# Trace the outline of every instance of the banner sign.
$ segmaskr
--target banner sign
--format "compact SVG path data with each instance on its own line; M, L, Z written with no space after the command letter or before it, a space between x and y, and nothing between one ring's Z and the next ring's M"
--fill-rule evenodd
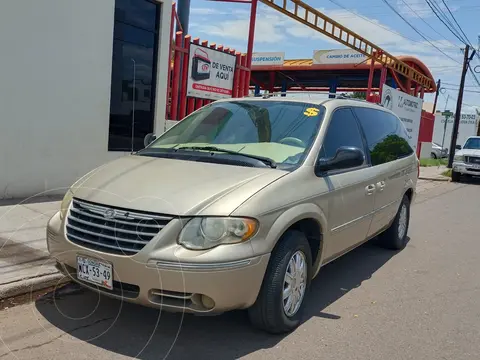
M282 66L284 63L285 53L283 52L266 52L264 53L253 53L252 56L252 65L257 66Z
M225 98L231 98L233 93L233 84L236 62L236 56L195 44L191 44L189 56L187 91L187 96L215 100Z
M397 115L403 122L406 128L412 148L416 151L417 148L423 103L422 99L405 93L395 89L386 85L383 85L382 96L382 105Z
M341 50L318 50L314 51L313 58L313 64L357 64L367 60L367 57L363 54L356 51L352 49L343 49Z
M454 118L454 114L452 113L444 115L443 112L441 115L437 113L435 117L433 136L433 142L442 145L442 141L445 148L449 148L450 146L453 128ZM457 144L462 146L468 137L476 135L479 121L477 114L469 114L463 113L460 120L457 137Z

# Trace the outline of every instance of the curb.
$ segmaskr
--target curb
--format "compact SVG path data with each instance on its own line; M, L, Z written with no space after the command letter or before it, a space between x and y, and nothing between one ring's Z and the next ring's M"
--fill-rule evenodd
M59 272L57 272L26 279L24 279L10 283L0 285L0 300L26 294L31 292L36 291L53 286L62 285L60 284L68 283L69 279Z
M451 180L449 177L441 176L443 177L429 177L419 176L418 179L423 180L434 181L447 182Z

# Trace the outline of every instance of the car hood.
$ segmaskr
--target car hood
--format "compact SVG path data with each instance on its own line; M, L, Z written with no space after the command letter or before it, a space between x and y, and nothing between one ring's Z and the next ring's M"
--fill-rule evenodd
M460 156L479 156L480 158L480 149L461 149L463 150L458 150L455 154L455 155Z
M196 215L222 215L227 216L250 197L267 185L289 173L285 171L268 168L255 168L181 160L149 157L132 155L115 160L100 167L91 172L71 187L75 197L84 200L128 209L183 216Z

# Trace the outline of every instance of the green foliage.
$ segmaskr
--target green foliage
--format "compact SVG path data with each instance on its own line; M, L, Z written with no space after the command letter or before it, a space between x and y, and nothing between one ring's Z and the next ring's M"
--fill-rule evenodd
M428 158L430 159L420 159L420 166L424 167L439 166L443 165L447 165L448 161L448 159L432 159Z
M373 164L380 164L388 162L393 161L406 154L411 153L411 149L407 141L403 138L397 135L389 135L381 142L377 144L374 148L371 153L371 159Z
M365 100L366 98L366 92L353 92L353 95L352 93L351 98L361 99Z

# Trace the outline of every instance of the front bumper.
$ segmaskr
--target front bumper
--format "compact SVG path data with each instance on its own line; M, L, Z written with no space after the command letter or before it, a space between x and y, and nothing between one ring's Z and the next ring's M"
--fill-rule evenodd
M122 256L104 253L82 247L69 241L65 235L64 223L57 212L50 220L47 227L47 243L49 252L57 261L57 268L76 282L91 289L115 298L147 306L159 308L169 311L182 311L196 313L214 313L251 307L258 296L270 255L251 256L232 259L231 253L244 254L249 251L238 247L252 247L248 243L229 246L225 261L211 261L209 251L189 251L176 244L165 246L160 249L153 244L146 247L134 256ZM77 254L109 262L113 265L114 279L114 287L112 291L79 281L76 277L77 266L76 261ZM170 236L167 227L160 232L159 237L150 242L162 243L165 237Z
M480 166L471 164L467 163L461 162L456 161L458 162L453 162L452 166L452 170L454 171L462 174L476 176L480 176Z

